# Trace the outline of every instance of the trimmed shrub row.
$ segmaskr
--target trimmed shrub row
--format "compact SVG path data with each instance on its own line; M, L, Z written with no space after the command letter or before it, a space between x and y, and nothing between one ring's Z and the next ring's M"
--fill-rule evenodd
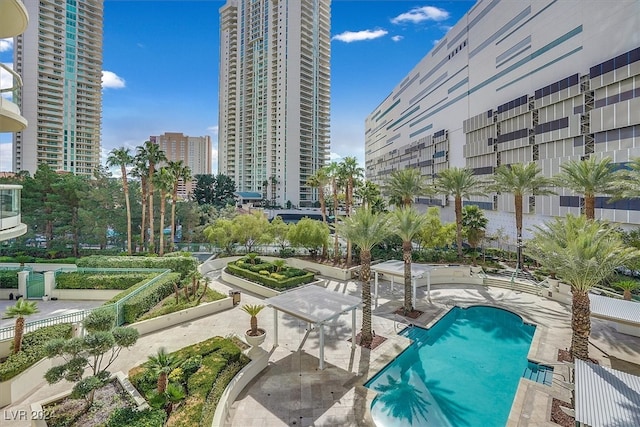
M245 278L273 289L287 289L295 287L299 285L312 282L314 278L314 274L309 272L304 272L304 275L286 278L284 271L282 274L274 273L285 277L279 280L270 275L268 276L239 267L233 263L229 263L227 266L227 272L234 275Z
M145 273L139 272L127 273L123 272L113 273L95 273L73 272L64 272L56 275L56 289L99 289L122 290L127 289L141 282L147 282L160 273Z
M0 363L0 381L6 381L18 375L26 370L42 359L46 357L45 349L45 345L49 340L59 338L67 339L71 338L72 332L72 325L67 323L43 327L24 335L22 345L22 350L16 354L12 354L2 363Z
M11 271L0 271L0 288L5 289L18 289L18 279L17 270Z
M159 279L153 284L128 300L123 305L124 321L127 325L133 323L144 314L174 291L174 284L180 283L180 273L170 273Z
M159 268L170 269L181 274L181 278L186 277L189 273L197 270L198 264L198 260L194 257L190 256L174 257L147 257L125 256L91 256L78 259L76 263L77 267L96 268Z
M110 416L106 425L108 427L129 427L133 426L140 427L163 427L166 420L166 412L162 409L151 409L139 410L136 408L117 408Z

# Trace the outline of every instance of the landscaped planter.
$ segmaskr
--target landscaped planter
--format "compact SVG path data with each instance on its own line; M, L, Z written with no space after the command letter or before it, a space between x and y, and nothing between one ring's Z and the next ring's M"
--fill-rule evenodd
M190 321L205 316L210 315L228 309L233 308L233 298L227 297L220 300L207 303L201 303L200 305L150 319L137 322L129 325L137 330L142 335L157 331L178 324Z
M44 408L49 405L63 400L71 394L71 390L32 404L30 406L31 427L46 427L47 425L46 419L47 414ZM145 400L132 385L123 372L117 372L112 375L111 379L116 379L122 387L131 397L137 405L138 410L142 410L149 407Z
M27 396L37 387L42 383L44 375L50 368L64 362L62 359L53 359L43 358L25 371L14 377L6 381L0 383L0 407L4 407L20 400Z
M222 270L221 275L221 279L226 282L237 287L258 295L265 297L272 297L280 294L280 292L262 285L258 284L237 276L228 273L224 270Z

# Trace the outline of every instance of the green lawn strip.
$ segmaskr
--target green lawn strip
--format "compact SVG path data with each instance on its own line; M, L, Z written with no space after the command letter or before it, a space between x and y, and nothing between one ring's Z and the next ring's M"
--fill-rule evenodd
M140 321L150 319L196 306L198 297L192 295L190 301L186 301L182 292L179 292L179 302L176 304L175 292L168 296L157 305L137 320ZM212 302L226 298L226 296L207 287L206 292L201 301L203 303Z
M219 393L211 390L225 388L237 371L250 361L230 339L215 337L184 348L172 353L174 357L170 379L179 381L187 392L187 396L183 402L171 415L169 424L173 426L193 426L200 425L200 421L209 417L209 413L215 412L215 407L204 406L209 396L214 397ZM149 368L148 361L128 371L131 382L143 396L147 396L151 391L155 390L157 378Z
M72 328L71 324L66 323L64 324L59 324L43 327L24 335L22 343L22 349L19 353L9 355L7 359L0 364L0 382L8 380L22 373L45 357L44 345L50 340L57 338L71 338Z
M75 272L65 272L56 274L56 289L90 289L101 290L105 289L112 290L125 290L139 283L145 283L160 274L159 272L152 273L134 272L128 273L124 272L112 273L97 273Z

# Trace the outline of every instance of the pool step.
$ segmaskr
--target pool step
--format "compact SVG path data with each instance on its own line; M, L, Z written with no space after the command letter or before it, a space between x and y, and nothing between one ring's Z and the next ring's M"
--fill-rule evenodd
M550 386L552 384L553 374L553 368L548 366L529 361L527 367L524 371L522 377L536 382Z

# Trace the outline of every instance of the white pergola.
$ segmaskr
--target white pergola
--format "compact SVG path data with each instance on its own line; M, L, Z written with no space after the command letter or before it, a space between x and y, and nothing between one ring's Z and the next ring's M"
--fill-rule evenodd
M372 265L370 270L374 272L374 296L377 305L379 278L379 274L383 274L389 276L391 280L391 292L393 292L394 280L395 277L404 278L404 262L400 260L392 260ZM421 264L412 263L411 268L411 278L413 293L412 305L415 307L416 291L416 279L421 279L426 277L427 291L428 300L430 297L431 279L430 272L438 267Z
M324 370L324 325L329 322L350 311L352 312L352 348L355 348L355 339L356 309L363 303L361 298L336 292L314 285L307 285L264 300L266 304L274 309L274 345L278 346L278 312L281 311L316 326L319 330L320 336L319 370Z

